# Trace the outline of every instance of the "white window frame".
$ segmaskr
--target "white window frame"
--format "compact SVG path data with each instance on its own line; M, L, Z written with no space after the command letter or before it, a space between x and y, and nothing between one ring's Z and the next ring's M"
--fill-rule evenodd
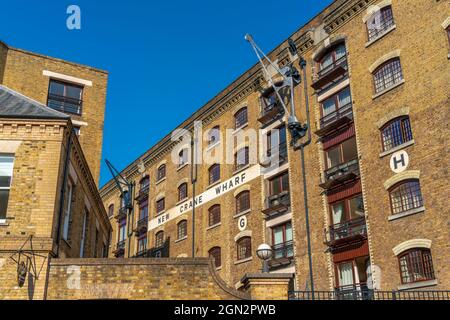
M12 164L10 170L10 182L9 187L0 187L0 190L8 190L10 193L12 183L13 181L13 175L15 159L15 155L13 154L0 154L0 157L5 158L12 158ZM6 221L7 211L6 209L5 218L6 219L0 219L0 224L6 224ZM9 194L8 196L8 201L9 199Z

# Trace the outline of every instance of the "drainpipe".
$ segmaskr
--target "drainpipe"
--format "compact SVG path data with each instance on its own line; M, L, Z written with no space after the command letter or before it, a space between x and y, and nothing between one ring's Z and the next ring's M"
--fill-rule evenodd
M72 144L72 142L73 128L69 133L68 143L67 145L66 154L63 172L63 181L60 192L60 199L58 216L57 227L57 233L56 237L57 247L56 258L60 257L59 256L60 249L61 233L61 223L63 212L65 196L65 192L67 184L68 169L70 158L70 152Z
M313 268L312 261L311 244L311 240L309 220L308 198L305 165L305 159L304 151L305 147L309 145L312 141L311 132L310 117L309 102L307 80L306 67L307 63L302 56L299 63L300 67L303 72L304 93L305 97L306 118L307 120L308 140L298 146L295 146L295 149L300 149L301 157L301 163L303 184L304 196L304 201L305 219L307 239L307 245L309 265L309 274L311 289L312 298L314 301L314 289Z
M194 137L191 138L191 173L192 195L192 199L193 203L192 208L192 258L195 258L195 227L196 203L195 199L196 195L197 169L197 160L195 146L196 140L197 142L196 131L194 127Z

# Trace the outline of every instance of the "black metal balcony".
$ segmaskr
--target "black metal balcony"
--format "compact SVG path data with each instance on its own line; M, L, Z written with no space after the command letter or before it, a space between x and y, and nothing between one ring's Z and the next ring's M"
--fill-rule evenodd
M273 195L266 198L266 208L261 211L266 215L266 219L271 219L287 212L290 206L290 195L289 191L284 191L277 195Z
M331 226L326 234L326 239L325 243L331 247L337 247L351 243L362 241L367 239L367 229L365 220L365 216L360 218L354 219Z
M128 211L128 207L124 207L120 208L116 216L115 217L116 220L120 220L124 218L126 218Z
M320 185L320 187L327 190L359 176L360 175L359 166L359 162L357 158L346 163L336 166L325 171L324 176L324 181Z
M80 115L82 114L82 100L53 94L49 94L48 97L48 101L47 105L51 108L58 111L71 114Z
M339 128L352 122L353 120L353 115L352 104L351 102L341 107L335 111L325 116L320 119L320 129L315 132L318 136L322 137L325 136Z
M147 232L148 224L148 217L146 217L139 219L135 228L136 235L139 236Z
M149 185L141 187L141 188L138 193L138 194L135 199L139 202L148 199L149 193Z
M269 122L277 119L283 116L285 112L284 109L281 104L277 101L272 103L268 105L263 107L260 115L258 119L259 123L265 124Z
M440 291L381 291L368 289L366 285L357 285L344 288L339 288L334 291L314 291L314 294L310 291L289 291L289 300L381 300L446 300L450 300L450 291L446 290Z
M271 269L275 269L283 267L288 266L290 265L293 259L293 241L287 241L287 242L279 244L272 246L273 253L272 257L273 258L268 261L269 267Z
M328 66L318 71L313 82L312 86L315 90L319 90L334 83L337 79L341 78L347 74L348 67L347 60L347 56L343 56Z
M119 241L116 245L116 249L113 252L116 257L123 256L123 255L125 251L126 244L126 240L121 240L123 241Z

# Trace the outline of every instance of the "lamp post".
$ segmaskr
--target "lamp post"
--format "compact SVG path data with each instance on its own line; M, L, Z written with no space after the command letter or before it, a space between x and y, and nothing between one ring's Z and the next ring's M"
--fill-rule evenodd
M272 256L273 254L272 248L267 244L261 244L256 251L258 258L262 260L262 271L263 273L267 273L269 272L268 261Z

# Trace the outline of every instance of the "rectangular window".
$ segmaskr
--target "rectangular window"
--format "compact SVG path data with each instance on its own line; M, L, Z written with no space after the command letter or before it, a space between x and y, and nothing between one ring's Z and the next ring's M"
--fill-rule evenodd
M289 177L288 172L286 172L270 180L269 181L270 196L277 195L285 191L289 191Z
M64 214L63 235L63 239L67 241L70 241L70 232L72 220L72 210L73 192L74 188L72 182L68 180L66 187L66 200L64 210Z
M147 237L145 234L138 239L138 246L137 250L138 254L144 254L147 249Z
M333 225L337 225L342 223L364 217L364 209L363 198L361 194L354 197L335 203L331 205L332 221Z
M211 166L209 170L209 183L210 185L220 180L220 165L218 164L214 164L216 165Z
M286 129L285 125L277 128L271 131L267 134L267 157L276 156L278 154L280 162L285 162L287 159L287 150L286 133Z
M139 205L139 220L147 219L148 217L148 202L147 200L142 202Z
M0 223L6 223L6 217L9 199L9 197L12 180L14 161L14 156L6 155L0 155Z
M121 242L125 240L127 236L126 235L126 228L127 220L128 219L124 218L119 221L119 237L118 241Z
M83 218L82 233L80 247L80 258L83 258L84 256L85 247L87 231L89 230L87 230L88 222L87 224L88 213L86 207L85 210Z
M293 247L292 242L293 238L292 227L291 221L287 223L276 227L272 228L272 241L273 245L274 257L276 259L289 257L293 257Z
M158 200L156 204L156 210L157 214L159 214L165 210L165 198L161 198L163 199Z
M327 160L327 169L333 168L341 164L344 164L356 159L357 159L357 150L356 139L357 138L353 137L343 142L339 145L327 151L326 150Z
M51 108L61 112L79 115L83 114L82 113L82 103L83 87L71 84L53 80L50 80L48 98L47 106Z

